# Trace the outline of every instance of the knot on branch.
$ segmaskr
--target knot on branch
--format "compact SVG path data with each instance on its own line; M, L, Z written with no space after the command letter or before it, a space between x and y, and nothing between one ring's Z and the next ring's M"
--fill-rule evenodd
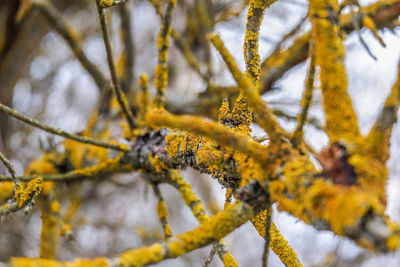
M336 142L331 144L327 147L322 150L317 157L323 168L322 176L332 179L335 184L339 184L349 186L355 184L357 181L357 177L353 166L348 163L349 156L346 148L342 143Z

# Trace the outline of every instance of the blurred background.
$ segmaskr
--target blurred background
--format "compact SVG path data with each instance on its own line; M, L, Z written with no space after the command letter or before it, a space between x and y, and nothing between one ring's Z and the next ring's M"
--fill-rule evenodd
M101 87L82 65L64 39L37 7L22 13L22 6L29 1L0 0L0 102L50 125L75 133L83 131L90 116L98 107L102 98ZM136 172L81 183L76 193L82 200L82 205L72 221L73 236L61 238L58 248L58 260L71 260L79 257L114 256L128 249L163 240L163 232L156 213L157 200L149 184L145 183ZM235 86L233 79L215 50L207 45L205 34L211 31L219 34L244 71L243 44L248 1L220 0L206 0L211 23L200 19L199 0L181 0L174 12L173 25L199 62L199 70L195 70L189 65L176 41L172 41L169 64L170 77L166 95L168 109L175 113L190 113L204 115L215 119L222 97L210 104L205 101L213 96L211 86ZM395 80L400 52L399 27L378 31L387 46L382 47L368 30L350 33L344 42L346 49L346 64L349 89L363 134L369 131ZM335 236L331 232L319 231L289 215L274 209L273 220L306 266L400 266L400 253L377 255L360 248L349 240ZM138 79L143 72L150 76L150 94L154 93L153 75L157 59L156 41L160 26L160 19L151 1L131 0L126 3L132 40L133 61L130 65L131 82L126 91L133 104L139 90ZM278 45L284 49L292 44L293 37L299 36L310 30L310 22L302 20L307 14L308 2L303 0L279 0L267 10L260 32L260 54L262 60L271 54ZM19 175L23 175L29 163L51 146L61 151L62 138L56 137L0 114L0 150L10 159ZM94 1L52 1L61 18L79 34L83 50L89 60L109 79L105 50ZM40 213L35 206L27 216L21 212L2 217L0 223L0 261L7 262L12 257L37 257L41 226ZM287 71L262 97L281 115L280 120L286 129L293 130L305 81L308 60ZM247 223L225 238L229 250L243 267L261 265L264 241L256 232L252 225ZM387 214L400 223L400 130L397 123L392 134L391 158L388 164L390 172L387 189L388 199ZM226 191L211 177L188 169L182 173L203 201L210 215L223 208ZM170 222L174 235L193 228L199 225L176 191L166 184L160 186L168 207ZM311 116L314 120L306 126L306 140L317 151L328 144L328 139L321 129L324 121L319 90L315 90ZM125 17L117 6L106 10L116 61L126 53L124 39L120 37ZM155 266L202 266L209 254L211 245L175 259L163 261ZM284 266L275 255L270 252L270 266ZM299 24L298 29L293 36L281 44L282 38ZM377 60L375 60L360 42L360 34ZM252 136L262 136L263 132L254 124ZM70 198L60 199L64 211L70 203ZM210 266L224 266L216 256ZM343 13L357 12L357 7L343 9ZM362 6L376 1L359 0ZM1 164L0 174L8 174ZM74 183L64 185L74 188Z

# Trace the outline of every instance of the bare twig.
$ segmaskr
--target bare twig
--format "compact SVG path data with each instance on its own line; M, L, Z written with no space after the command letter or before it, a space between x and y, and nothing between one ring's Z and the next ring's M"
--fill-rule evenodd
M303 137L303 128L305 123L307 119L308 111L310 107L312 102L314 85L315 71L315 62L314 49L314 45L315 44L311 43L310 48L310 65L308 71L306 83L301 102L301 106L302 108L300 113L298 116L298 123L296 128L293 134L292 140L294 144L298 145Z
M81 36L76 32L72 26L63 20L63 16L58 11L48 0L42 1L34 1L37 2L37 6L50 23L55 29L64 39L68 44L75 55L79 61L92 77L95 82L100 89L105 87L108 83L102 72L98 68L95 64L90 61L84 52L82 48L81 40Z
M11 176L17 183L18 179L16 175L16 173L14 169L14 168L9 160L0 152L0 162L1 160L11 175Z
M105 17L103 8L100 6L98 1L96 0L99 17L100 24L102 32L107 55L107 60L112 80L114 92L117 98L117 100L122 110L122 111L126 118L131 129L135 129L138 125L130 109L125 95L121 89L119 84L113 59L112 52L111 43L108 31Z
M126 93L130 90L134 79L133 72L134 74L134 58L135 48L133 39L131 23L130 8L129 3L123 5L118 9L121 19L121 27L120 25L121 33L121 38L124 44L124 48L123 55L124 58L123 71L121 79L121 86L122 90Z
M8 107L0 103L0 111L9 115L28 124L48 132L65 138L70 139L83 143L111 149L121 151L125 151L129 150L122 146L104 142L87 137L69 133L65 131L51 127L51 126L44 124L34 119L24 115L15 110Z
M219 242L218 244L218 242L216 243L212 246L212 248L208 257L203 265L203 267L208 267L211 263L217 251L218 247Z

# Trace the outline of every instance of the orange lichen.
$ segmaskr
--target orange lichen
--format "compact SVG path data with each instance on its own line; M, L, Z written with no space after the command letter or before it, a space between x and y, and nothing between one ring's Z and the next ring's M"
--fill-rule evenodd
M371 191L362 189L358 186L345 186L335 185L330 181L320 178L315 178L315 169L312 164L306 157L296 157L284 165L282 171L281 180L271 182L270 192L272 197L277 199L278 204L278 208L287 211L306 222L317 221L324 221L336 234L341 235L351 234L354 229L358 229L363 217L368 213L375 214L383 214L385 208L381 201L379 194L371 194Z

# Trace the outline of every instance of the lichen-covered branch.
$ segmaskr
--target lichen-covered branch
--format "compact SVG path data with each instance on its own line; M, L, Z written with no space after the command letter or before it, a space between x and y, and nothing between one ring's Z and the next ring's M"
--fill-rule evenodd
M89 266L99 264L104 267L113 266L125 267L132 266L143 266L159 262L165 259L177 257L195 249L200 248L213 243L217 241L248 221L253 215L253 209L248 205L242 202L238 202L230 207L214 216L207 222L201 225L196 229L182 233L164 243L156 243L150 246L135 249L124 252L119 257L111 259L102 258L88 259L79 259L72 262L61 262L41 259L39 258L13 258L10 265L14 267L21 266L29 266L33 265L38 267L47 266L47 264L53 264L53 266L61 266L66 265L75 267L80 266Z
M167 258L175 258L185 253L218 241L220 239L250 219L253 214L253 209L248 205L242 202L239 202L222 211L210 219L210 221L206 222L195 229L181 234L172 239L164 244L154 244L149 247L145 247L123 253L118 260L119 266L143 266L151 263L155 263Z
M347 79L343 61L345 53L340 34L338 11L339 7L337 0L326 0L322 1L310 1L310 15L312 26L312 32L315 44L315 64L321 68L321 73L320 77L322 90L323 104L326 120L326 130L331 142L344 141L352 143L356 142L360 135L357 118L352 105L352 101L347 91Z
M351 238L361 246L374 250L384 251L393 250L400 246L399 226L391 221L384 213L385 206L382 196L381 185L377 186L386 177L382 167L371 161L366 165L360 162L367 162L368 158L364 158L359 155L353 155L349 160L355 167L359 181L359 185L345 186L333 184L331 180L319 176L314 166L307 157L294 154L280 170L278 180L273 180L270 184L270 190L272 201L277 201L279 210L284 210L288 212L307 223L314 225L317 229L332 230L335 234ZM374 164L375 168L368 164Z
M261 24L266 8L277 0L251 0L249 6L247 17L247 21L246 28L244 46L244 57L245 59L247 72L255 83L258 83L260 76L260 56L258 52L259 40L259 32Z
M42 228L39 247L40 249L40 257L48 259L56 259L57 249L58 242L60 237L61 221L60 213L61 211L61 205L56 198L56 192L52 189L46 192L45 196L41 197L39 201L39 205L41 213L42 221Z
M311 33L309 32L294 39L292 45L286 49L282 49L279 47L275 50L263 61L261 79L263 82L263 86L260 91L263 93L271 89L273 83L279 79L292 68L306 60L309 49L309 42ZM387 27L391 27L393 20L397 18L400 14L400 3L396 0L381 0L366 6L360 7L360 13L367 15L375 22L377 28L380 29ZM352 22L354 19L351 15L347 14L339 16L343 30L348 34L355 30ZM358 25L362 25L362 16L357 16Z
M26 186L18 185L14 197L14 199L4 204L0 207L0 215L5 215L10 213L15 212L24 208L27 208L26 212L34 203L35 198L39 195L42 189L43 181L42 177L38 177L28 182Z
M275 116L270 108L262 99L258 91L257 87L253 85L251 81L241 72L237 64L231 54L227 50L219 36L214 34L209 37L214 46L218 51L224 60L230 71L233 77L241 89L243 94L246 98L250 105L254 110L257 120L260 125L267 133L270 137L272 141L281 142L281 138L285 136L285 132L278 123Z
M303 266L298 257L297 254L280 233L275 224L271 222L271 226L269 230L270 234L270 247L272 250L280 259L285 266L292 267L301 267ZM251 220L257 231L261 237L266 237L266 232L265 222L267 215L267 210L263 210L256 216Z
M200 68L200 65L198 60L187 43L178 32L174 29L172 25L171 26L171 32L170 34L173 39L176 46L181 52L184 57L191 68L195 71L205 80L209 79L208 78L205 74L203 74ZM160 16L161 20L163 16L162 7L159 1L155 0L149 0L149 1L154 7L157 13Z
M368 147L368 151L377 159L384 163L389 159L390 153L390 140L393 126L397 121L397 113L399 108L400 102L400 66L399 64L398 69L397 79L392 88L390 93L385 102L384 106L368 136L365 141L365 145Z
M206 136L216 141L222 145L233 147L237 150L252 156L259 161L264 163L268 161L268 156L266 153L265 147L254 141L248 136L238 133L232 131L227 127L210 120L188 115L176 116L163 112L155 112L148 114L146 121L151 125L161 126L183 130L185 130L201 136Z
M204 223L210 220L210 218L205 212L202 201L196 196L191 187L183 178L177 171L170 171L170 176L171 180L170 182L173 186L177 188L187 206L190 208L193 214L196 218L200 224ZM221 239L216 245L216 251L223 262L225 266L233 267L238 266L238 264L232 255L228 252L223 240Z
M162 196L161 192L157 184L152 184L152 188L158 200L157 207L158 208L156 208L159 219L164 231L164 236L165 240L167 240L173 236L171 228L168 222L168 213L166 204Z
M155 98L155 103L156 107L162 107L165 101L164 98L164 92L167 86L168 82L168 51L170 44L171 27L172 19L172 12L177 4L177 0L169 0L166 7L165 12L162 17L161 25L161 29L159 34L157 43L158 51L158 62L155 71L155 86L157 91Z

